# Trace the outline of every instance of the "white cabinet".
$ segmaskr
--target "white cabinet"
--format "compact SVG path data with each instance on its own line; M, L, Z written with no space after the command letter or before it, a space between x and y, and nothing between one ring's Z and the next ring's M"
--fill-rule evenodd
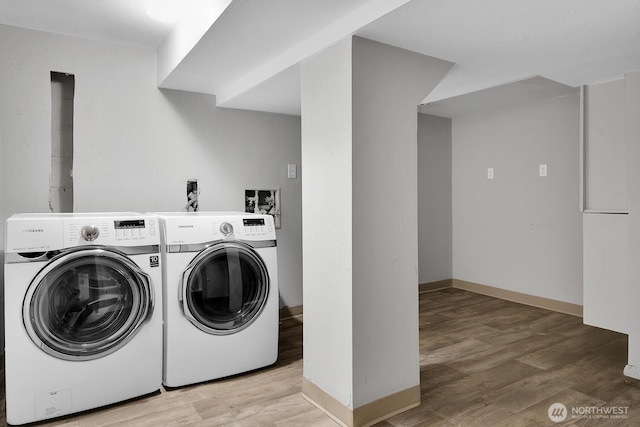
M584 209L589 212L624 212L628 210L627 195L627 152L625 79L590 86L584 89L584 124L583 161Z
M587 324L624 333L628 331L628 245L629 225L627 179L627 112L625 79L584 87L583 95L582 187L583 193L583 321Z
M623 333L628 333L627 286L628 214L610 214L584 213L583 218L583 270L584 274L583 305L583 320L585 324L599 327Z

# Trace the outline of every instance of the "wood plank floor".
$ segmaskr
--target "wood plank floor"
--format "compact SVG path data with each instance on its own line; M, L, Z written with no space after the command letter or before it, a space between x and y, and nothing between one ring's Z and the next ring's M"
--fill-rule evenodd
M627 356L627 336L583 325L579 318L454 289L420 294L420 336L422 405L378 423L375 427L452 426L526 426L565 425L588 426L640 426L640 389L635 381L627 381L622 372ZM336 423L301 397L302 361L302 319L286 319L281 324L279 360L274 366L231 378L161 392L104 408L70 416L38 425L51 426L251 426L297 427L302 426L335 427ZM584 408L593 406L625 408L626 418L571 418L572 408ZM569 416L565 422L556 424L549 419L547 410L554 403L562 403L568 408ZM4 384L0 390L2 405L0 425L4 423Z

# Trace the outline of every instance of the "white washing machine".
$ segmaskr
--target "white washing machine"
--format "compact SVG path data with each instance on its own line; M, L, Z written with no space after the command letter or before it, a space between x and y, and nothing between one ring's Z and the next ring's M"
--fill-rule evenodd
M221 213L191 212L187 213L158 213L163 237L162 243L164 294L164 361L163 382L168 387L177 387L242 373L276 363L278 352L279 305L276 236L273 217L246 213Z
M6 407L7 423L22 424L65 415L98 407L154 392L161 388L162 362L162 306L159 226L156 217L140 214L22 214L13 216L6 221L5 264L5 345Z

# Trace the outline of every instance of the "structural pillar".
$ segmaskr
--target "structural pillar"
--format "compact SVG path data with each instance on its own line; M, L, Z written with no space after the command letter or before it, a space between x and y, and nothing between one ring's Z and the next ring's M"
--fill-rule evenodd
M625 375L640 380L640 264L638 260L640 256L640 70L625 75L626 87L627 129L627 175L628 179L627 194L629 210L628 248L627 303L629 340L628 341L628 363L623 371Z
M303 395L345 426L365 426L420 404L420 384L418 310L417 175L417 105L440 81L454 64L358 37L349 37L301 64L302 88L302 179L303 247L304 362Z

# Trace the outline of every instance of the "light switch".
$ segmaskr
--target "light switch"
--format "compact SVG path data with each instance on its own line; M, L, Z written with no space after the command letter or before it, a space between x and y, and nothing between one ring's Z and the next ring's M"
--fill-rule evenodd
M547 175L547 164L540 164L539 167L539 176L542 177L546 177Z
M491 179L490 180L494 179L494 169L492 168L488 168L487 171L487 179Z
M288 178L290 179L297 178L297 165L295 164L288 164Z

